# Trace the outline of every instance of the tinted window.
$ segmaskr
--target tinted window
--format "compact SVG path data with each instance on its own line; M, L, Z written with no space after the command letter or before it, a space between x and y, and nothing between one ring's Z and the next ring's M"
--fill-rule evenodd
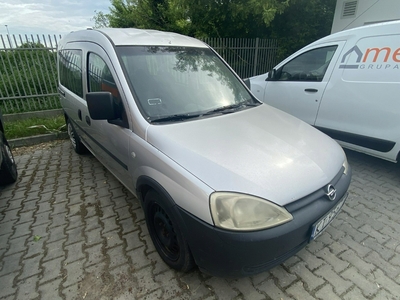
M298 56L289 62L281 68L278 73L278 80L283 81L309 81L320 82L323 78L331 60L336 50L337 46L331 46L329 47L319 48L304 53Z
M60 83L65 87L74 93L83 98L82 70L82 50L59 50L59 69Z

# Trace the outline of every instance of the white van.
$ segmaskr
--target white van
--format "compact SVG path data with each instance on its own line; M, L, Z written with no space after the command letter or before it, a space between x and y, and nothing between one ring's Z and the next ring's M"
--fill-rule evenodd
M262 272L284 261L320 235L339 212L346 199L351 173L343 150L335 141L304 122L257 100L233 71L212 49L199 40L177 34L150 30L126 29L81 30L68 34L60 41L58 51L59 91L71 142L76 152L81 153L88 149L139 199L142 205L150 235L159 254L168 265L178 270L187 271L195 265L207 273L222 276L243 276Z
M340 32L321 39L301 49L280 63L269 73L250 78L251 91L262 101L291 114L303 120L339 141L342 146L395 162L399 160L400 143L400 21L394 21L375 25L371 25Z

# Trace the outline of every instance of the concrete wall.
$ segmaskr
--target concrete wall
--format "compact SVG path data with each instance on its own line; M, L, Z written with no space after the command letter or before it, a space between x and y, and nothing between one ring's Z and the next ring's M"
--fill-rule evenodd
M376 23L395 20L400 20L400 0L337 0L331 34L333 33L347 29L366 25ZM344 14L344 8L348 8L347 9Z

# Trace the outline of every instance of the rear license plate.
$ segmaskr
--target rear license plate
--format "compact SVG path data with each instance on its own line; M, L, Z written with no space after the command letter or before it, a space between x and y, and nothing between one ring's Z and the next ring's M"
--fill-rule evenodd
M334 219L340 211L344 204L346 200L347 196L347 193L338 203L334 208L333 208L324 216L312 226L312 231L311 235L310 240L313 240L317 238L327 227Z

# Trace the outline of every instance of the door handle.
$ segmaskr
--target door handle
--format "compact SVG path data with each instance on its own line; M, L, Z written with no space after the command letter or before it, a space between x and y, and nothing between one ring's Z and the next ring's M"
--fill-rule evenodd
M315 93L319 91L318 90L313 88L308 88L304 90L307 92Z
M58 92L63 96L65 96L65 92L59 87L58 88Z
M78 111L78 116L81 121L82 121L82 113L80 109Z
M89 117L87 115L85 118L87 124L90 125L91 125L91 121Z

